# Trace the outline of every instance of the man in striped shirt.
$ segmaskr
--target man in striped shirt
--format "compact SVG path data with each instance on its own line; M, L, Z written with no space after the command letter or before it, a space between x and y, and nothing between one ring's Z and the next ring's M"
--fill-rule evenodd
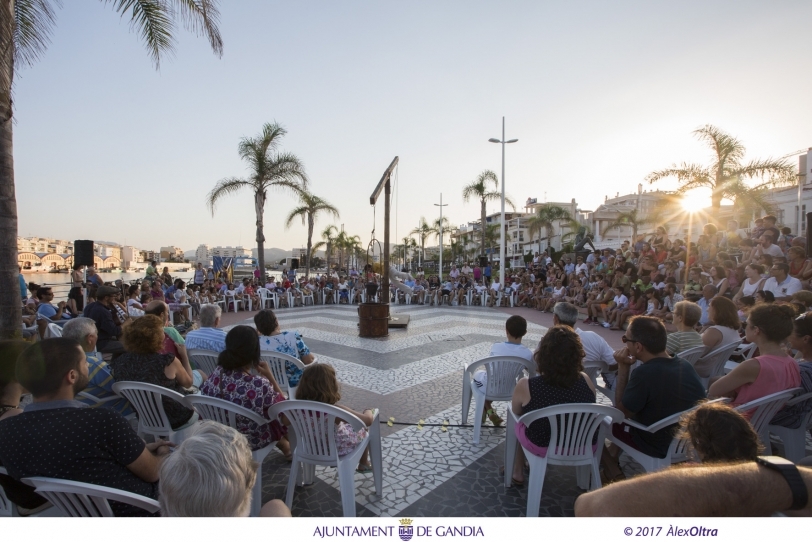
M225 342L226 332L218 328L220 321L222 310L220 306L215 304L206 304L201 307L200 312L200 328L189 332L185 337L187 351L193 349L201 349L219 352L225 350Z

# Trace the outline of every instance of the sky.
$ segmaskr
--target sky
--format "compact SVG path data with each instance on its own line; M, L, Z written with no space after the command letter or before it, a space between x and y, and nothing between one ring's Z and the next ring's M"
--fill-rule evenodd
M568 202L575 197L580 209L594 210L608 196L634 192L649 172L683 162L708 163L711 151L692 135L693 130L710 123L738 137L747 148L747 159L783 156L812 146L811 70L809 64L812 3L805 1L617 1L545 2L531 1L289 2L246 0L220 2L223 57L213 54L206 40L178 27L175 50L156 70L138 34L109 6L94 0L63 1L49 48L40 61L20 72L15 83L15 163L20 235L113 241L146 249L174 245L190 251L200 244L255 246L255 214L250 191L228 196L211 215L205 197L219 179L248 174L236 151L240 138L257 136L265 123L277 121L288 130L281 147L304 162L312 192L335 205L342 215L339 220L321 217L315 235L332 222L368 242L374 224L378 239L383 239L383 201L374 215L368 199L391 159L400 156L393 203L392 242L405 236L422 218L437 219L441 193L446 217L455 225L479 218L479 203L462 201L461 190L485 169L501 174L501 148L487 139L501 138L502 116L506 118L506 137L520 140L506 148L505 191L518 205L531 196L541 201ZM276 192L270 195L264 214L266 246L290 249L306 243L306 228L298 221L286 230L285 217L298 202L290 193ZM677 183L667 180L654 188L673 189Z

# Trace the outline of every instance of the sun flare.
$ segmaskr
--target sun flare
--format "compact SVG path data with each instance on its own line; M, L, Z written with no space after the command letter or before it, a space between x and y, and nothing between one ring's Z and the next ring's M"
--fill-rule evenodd
M700 191L695 191L684 194L681 204L684 210L691 213L699 211L708 205L708 197Z

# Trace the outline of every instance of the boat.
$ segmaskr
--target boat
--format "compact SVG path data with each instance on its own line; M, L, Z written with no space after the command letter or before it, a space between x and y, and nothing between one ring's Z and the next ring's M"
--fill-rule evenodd
M51 273L67 273L71 272L69 266L65 265L61 265L55 268L51 268L48 272Z

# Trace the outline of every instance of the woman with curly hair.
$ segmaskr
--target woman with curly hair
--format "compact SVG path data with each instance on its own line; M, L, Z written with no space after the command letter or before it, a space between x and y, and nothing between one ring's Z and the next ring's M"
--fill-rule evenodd
M292 456L289 443L286 437L287 429L278 419L269 417L269 409L278 402L286 400L267 363L261 360L257 330L245 325L237 325L228 332L225 339L225 350L218 355L218 366L200 388L201 394L226 400L253 411L269 421L262 426L241 416L237 416L237 429L247 437L252 450L257 450L266 446L272 442L277 442L277 448L290 460Z
M596 403L596 393L592 381L583 371L584 350L578 335L571 327L559 325L550 328L541 341L533 356L540 376L520 379L515 388L512 399L512 411L517 416L550 406L571 403ZM515 426L516 435L522 446L517 447L516 455L513 465L513 484L520 487L524 484L524 448L541 457L545 457L551 436L551 428L547 419L539 419L527 427L520 423Z
M684 416L680 422L680 438L688 439L702 463L755 462L761 448L758 436L747 419L740 413L721 403L709 403L703 405Z

